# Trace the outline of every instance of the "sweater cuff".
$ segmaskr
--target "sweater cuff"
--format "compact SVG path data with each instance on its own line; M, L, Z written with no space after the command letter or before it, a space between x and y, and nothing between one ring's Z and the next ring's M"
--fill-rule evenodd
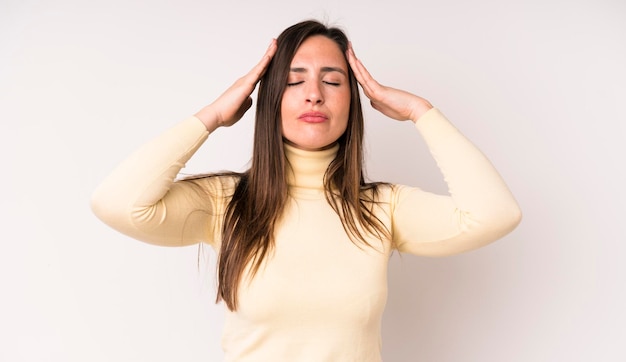
M184 128L190 132L191 133L198 133L209 136L210 132L207 129L203 122L198 118L195 116L190 116L182 122L184 124Z
M442 138L444 139L448 136L459 132L456 128L438 108L432 108L422 115L415 124L415 126L422 135L428 139L434 138L438 139Z

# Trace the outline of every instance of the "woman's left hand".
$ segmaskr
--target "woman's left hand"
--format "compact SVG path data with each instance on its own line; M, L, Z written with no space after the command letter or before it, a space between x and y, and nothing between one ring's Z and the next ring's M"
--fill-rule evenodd
M381 85L371 75L362 63L356 56L350 43L347 53L347 58L350 66L358 82L362 87L365 94L370 100L372 107L387 116L396 120L403 121L410 120L415 122L427 111L432 108L431 104L423 98L405 91Z

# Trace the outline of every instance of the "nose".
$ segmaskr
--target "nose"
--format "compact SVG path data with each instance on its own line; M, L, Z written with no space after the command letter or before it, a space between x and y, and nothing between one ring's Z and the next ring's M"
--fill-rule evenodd
M316 82L308 82L308 86L306 90L306 101L307 103L318 104L322 104L324 101L320 85Z

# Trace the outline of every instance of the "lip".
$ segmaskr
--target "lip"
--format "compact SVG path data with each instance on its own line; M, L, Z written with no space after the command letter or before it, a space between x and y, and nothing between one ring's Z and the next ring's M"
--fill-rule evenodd
M321 112L317 112L313 111L314 112L307 112L302 114L297 118L300 120L310 123L320 123L325 121L329 118L328 117L327 115Z

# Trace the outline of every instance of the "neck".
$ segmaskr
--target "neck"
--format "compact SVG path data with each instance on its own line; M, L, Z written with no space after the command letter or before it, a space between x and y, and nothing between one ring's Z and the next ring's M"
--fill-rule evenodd
M296 147L288 143L284 143L284 148L287 161L287 182L290 188L294 187L299 188L316 189L323 190L324 186L324 176L329 165L335 158L339 147L336 143L327 148L319 150L304 150Z
M314 148L312 149L303 147L292 142L285 138L283 138L283 140L284 144L294 148L306 151L321 151L333 148L337 146L337 142L334 142L328 145L324 146L320 148Z

